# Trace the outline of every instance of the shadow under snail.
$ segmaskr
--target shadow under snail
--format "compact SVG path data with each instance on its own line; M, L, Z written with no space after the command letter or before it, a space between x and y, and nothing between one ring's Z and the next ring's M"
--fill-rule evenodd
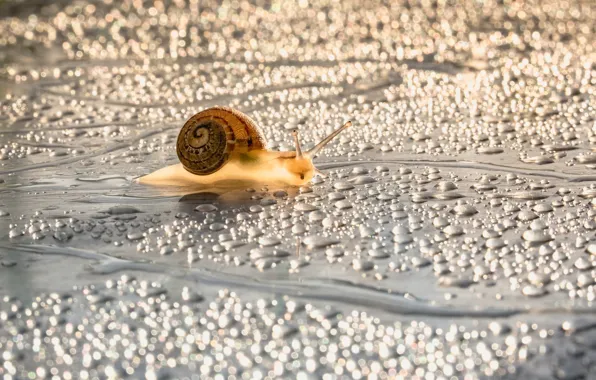
M302 152L296 131L293 132L295 151L270 151L265 148L265 141L256 124L251 118L239 111L228 107L214 107L202 111L194 115L184 124L177 138L176 150L180 163L160 169L137 180L139 183L157 185L190 186L196 185L215 186L221 183L229 184L251 182L297 186L305 185L317 174L322 174L315 167L312 160L328 143L342 131L352 125L349 121L326 137L308 152Z

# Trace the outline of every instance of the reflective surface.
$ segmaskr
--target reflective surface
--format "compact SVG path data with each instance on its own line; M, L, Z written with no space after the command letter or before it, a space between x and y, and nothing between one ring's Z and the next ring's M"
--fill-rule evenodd
M596 320L594 316L596 261L596 123L595 4L591 1L498 1L286 2L106 1L32 6L26 2L0 3L0 295L0 374L6 378L319 378L590 378L596 371ZM138 184L133 179L177 162L175 144L179 129L190 116L215 104L234 107L250 115L262 129L270 150L293 150L292 130L299 129L304 151L348 120L354 121L314 162L325 175L300 188L260 185L208 188L162 188Z

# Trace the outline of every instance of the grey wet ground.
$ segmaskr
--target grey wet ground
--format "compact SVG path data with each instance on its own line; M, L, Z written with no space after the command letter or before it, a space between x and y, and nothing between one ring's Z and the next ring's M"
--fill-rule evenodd
M596 378L596 320L594 307L596 264L596 92L595 2L591 1L403 1L381 2L105 1L40 3L0 1L0 374L6 379L203 378L207 379L340 378ZM133 183L135 177L177 162L174 141L185 119L210 105L228 105L251 115L261 126L271 149L292 149L291 130L299 129L306 149L350 118L355 123L316 159L316 166L328 175L300 189L260 185L236 190L152 188Z

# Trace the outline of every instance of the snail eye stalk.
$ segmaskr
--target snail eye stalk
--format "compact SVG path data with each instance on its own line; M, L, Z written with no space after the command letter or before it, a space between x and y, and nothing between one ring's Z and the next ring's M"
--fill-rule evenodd
M326 137L313 148L309 151L308 150L307 155L313 158L331 141L341 132L352 125L351 121L348 121L341 127L336 130Z
M297 130L294 130L292 134L294 139L296 152L296 158L302 157L302 152L301 147L299 141L298 134Z

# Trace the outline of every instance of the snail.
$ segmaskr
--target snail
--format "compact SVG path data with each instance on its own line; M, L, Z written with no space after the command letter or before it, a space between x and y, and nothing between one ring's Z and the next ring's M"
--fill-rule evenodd
M176 149L180 164L173 165L139 178L138 182L143 184L184 186L201 185L208 187L222 184L261 183L300 186L306 184L317 174L323 175L315 167L312 160L328 143L342 131L352 125L349 121L326 137L306 153L301 150L297 131L293 132L295 151L271 151L266 149L264 139L255 122L242 112L228 107L212 107L193 115L184 125L177 138Z

